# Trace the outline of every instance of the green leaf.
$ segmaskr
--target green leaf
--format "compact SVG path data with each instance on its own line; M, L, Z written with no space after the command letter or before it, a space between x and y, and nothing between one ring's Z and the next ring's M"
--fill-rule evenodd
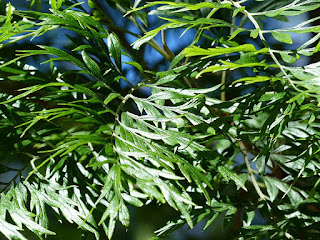
M293 43L291 37L290 38L290 33L281 32L277 31L273 31L272 34L275 39L281 42L282 42L286 43L291 44Z
M14 239L27 240L29 240L23 236L23 235L18 231L22 229L14 225L9 223L2 218L0 218L0 230L4 235L10 239Z
M319 41L316 46L314 50L314 53L317 53L320 49L320 41Z
M121 222L123 226L128 227L129 227L130 223L130 216L129 211L126 205L125 204L121 204L121 206L119 210L119 221Z
M104 104L107 105L109 105L107 104L116 98L121 97L121 94L117 93L110 93L106 99L104 100Z
M89 88L85 87L81 85L75 84L73 87L75 91L79 92L84 93L88 96L90 96L100 101L100 97L93 91Z
M285 92L277 93L276 93L270 92L272 93L267 93L261 96L259 100L259 102L263 102L276 101L283 98L286 94Z
M245 10L245 6L240 7L242 8L236 8L236 9L233 13L232 17L234 18L239 12L243 12Z
M193 228L193 222L189 212L186 205L179 201L176 201L176 204L182 215L184 217L190 228Z
M39 121L43 118L37 117L33 119L27 127L22 133L20 137L21 138L24 136L27 131ZM17 127L19 127L18 125Z
M297 94L286 102L287 103L297 102L300 106L301 105L305 99L305 93L303 92L298 94Z
M81 52L81 53L83 60L86 65L90 71L90 72L96 76L100 76L101 75L101 71L97 63L90 57L89 56L83 49Z
M137 198L124 193L121 195L124 200L130 204L135 206L137 207L141 207L143 206L143 202L142 202Z
M52 47L40 45L39 47L45 50L23 50L19 52L25 53L26 56L36 55L45 54L49 54L58 56L59 58L52 60L64 60L69 61L73 63L81 68L85 69L85 65L79 60L75 57L59 49Z
M0 233L9 239L49 238L47 209L52 209L58 217L81 228L84 238L110 239L119 221L127 229L130 222L130 207L141 207L145 204L165 205L174 209L176 219L168 219L168 224L157 232L158 236L171 233L186 223L191 227L204 220L216 230L225 223L228 231L234 220L241 214L242 227L230 235L240 239L295 239L298 230L307 239L316 238L317 231L319 199L319 171L320 63L316 62L298 67L286 66L295 63L301 55L311 58L319 52L320 27L315 24L320 18L316 16L303 20L294 27L266 29L264 24L272 18L281 21L288 21L290 15L300 20L300 14L319 10L320 0L264 1L150 1L109 0L108 4L126 14L122 26L113 26L114 16L105 13L97 1L88 1L92 15L77 1L52 0L48 1L49 11L45 10L41 0L31 0L29 4L38 9L33 11L15 10L13 5L0 1L0 47L3 53L0 60L0 101L6 105L0 105L0 154L1 158L0 173L10 173L11 177L0 182L3 192L0 198ZM163 40L156 38L162 30L175 40L179 53L172 59L157 61L147 56L151 47L167 59L168 52ZM254 170L236 160L239 153L239 138L244 141L247 152L254 155ZM134 67L136 86L122 85L128 70L122 71L122 54L131 59L127 64ZM298 48L293 45L286 51L282 45L292 43L291 33L315 34ZM131 45L121 46L122 38L131 35L138 38L137 32L125 27L136 24L143 36ZM6 162L25 157L23 169L7 168ZM35 69L24 61L41 62L44 56L49 68ZM71 32L67 37L70 41L56 45L55 37L62 32ZM265 217L269 225L253 225L254 216L261 214ZM263 39L271 33L278 43L276 48ZM191 35L189 44L179 39L187 31ZM148 23L147 16L153 14L159 21ZM26 169L30 171L26 179L19 179ZM263 201L257 198L257 193L269 196ZM100 236L103 228L107 236ZM150 46L141 49L146 42Z
M155 84L156 85L160 85L168 83L176 79L179 75L180 74L171 74L173 75L169 75L162 78L158 80Z
M253 83L269 81L276 81L280 79L272 77L264 76L257 76L255 77L245 77L237 80L233 82L234 84L240 82Z
M28 90L23 93L18 95L3 102L0 102L0 104L4 104L12 102L18 100L27 96L30 94L40 90L47 87L58 86L62 86L71 87L72 89L72 85L65 83L54 82L43 85L37 85L30 87L22 89L19 90Z
M185 57L202 56L203 54L204 58L203 59L216 56L234 53L237 52L255 52L257 51L253 45L251 44L244 44L239 46L226 48L220 47L204 49L199 47L194 46L186 48L183 53L187 56Z
M230 37L229 40L232 40L234 38L240 33L246 30L239 28L238 28L234 31L233 32Z
M204 232L213 222L219 215L219 213L214 213L212 216L207 222L203 229Z
M236 185L240 187L246 191L248 191L244 184L238 176L234 173L224 166L219 166L218 168L218 172L222 175L225 180L230 181L228 180L232 180L234 181Z
M299 55L296 55L296 57L292 56L289 54L284 52L280 52L280 55L284 62L285 61L287 63L291 64L296 62L297 60L298 58L299 60Z
M281 8L279 9L265 12L265 15L268 17L274 17L279 15L286 10L283 8Z
M51 0L51 8L53 9L57 9L56 2L56 0Z
M128 64L133 66L138 69L142 74L144 71L143 67L138 63L136 62L123 62L124 64Z
M261 32L260 28L258 28L254 29L254 30L250 32L250 37L254 38L254 39L258 37L260 30Z
M133 49L139 50L140 48L140 46L149 41L153 38L158 34L160 30L158 31L153 31L151 35L150 33L145 35L145 36L134 42L133 47L132 45Z
M113 33L110 33L107 39L107 43L111 56L114 60L116 65L121 72L122 65L121 62L121 44L119 39L117 35Z
M175 25L174 23L170 23L168 24L164 24L159 27L148 32L141 38L136 41L132 44L133 49L139 50L140 46L154 38L161 30L171 26L171 27Z
M266 186L266 189L270 198L271 201L273 202L276 198L278 195L279 191L275 184L272 181L271 182L269 177L265 177L263 178Z
M199 78L203 73L210 72L214 73L226 70L234 70L240 68L251 67L249 68L260 67L265 67L265 69L270 68L268 67L278 68L278 66L274 64L273 65L269 65L263 62L257 62L241 63L240 61L236 63L220 60L221 63L225 65L219 65L217 64L213 66L210 66L201 71L199 74L197 74L196 78Z

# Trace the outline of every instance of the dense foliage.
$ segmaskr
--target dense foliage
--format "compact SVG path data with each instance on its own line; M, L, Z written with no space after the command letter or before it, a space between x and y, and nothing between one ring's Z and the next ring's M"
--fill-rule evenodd
M320 157L320 110L320 62L307 63L320 49L320 27L315 24L320 17L312 17L290 28L272 29L265 27L269 21L287 21L320 8L320 0L164 1L92 0L86 5L75 0L31 0L27 10L0 0L1 45L0 88L1 173L13 172L13 178L2 184L0 207L0 232L9 239L27 239L22 229L27 230L42 239L55 233L49 228L48 211L53 211L57 217L79 226L83 231L83 239L111 239L117 223L127 227L130 223L130 209L143 207L151 203L169 206L178 213L176 219L168 219L168 224L155 233L155 239L174 231L185 224L191 227L203 220L207 230L221 215L227 230L226 239L316 239L320 232L320 197L319 193ZM301 45L294 45L290 34L311 34L311 38ZM179 44L181 33L192 37L187 45ZM267 220L265 225L253 224L256 214ZM19 168L6 164L5 159L20 160ZM112 11L120 11L124 18L120 21L110 15ZM174 34L175 43L166 41L168 34Z

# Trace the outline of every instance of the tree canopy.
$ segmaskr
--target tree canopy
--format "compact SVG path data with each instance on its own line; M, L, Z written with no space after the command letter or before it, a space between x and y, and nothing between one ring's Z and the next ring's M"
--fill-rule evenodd
M155 233L153 239L159 239L187 224L191 228L204 221L204 230L209 229L222 217L226 231L225 239L315 239L320 233L320 197L319 193L320 173L320 110L320 63L316 59L320 46L319 16L313 14L320 6L320 0L226 0L196 1L89 0L87 4L74 0L31 0L21 5L16 1L0 1L0 173L10 173L10 177L1 182L0 213L0 232L8 239L31 239L26 233L43 240L54 233L50 227L49 211L58 218L76 225L81 229L83 239L112 239L116 225L130 226L131 210L153 204L170 206L177 214ZM275 28L269 22L287 22L307 14L311 16L294 26ZM297 45L293 35L308 36L306 41ZM257 214L265 219L265 224L255 224Z

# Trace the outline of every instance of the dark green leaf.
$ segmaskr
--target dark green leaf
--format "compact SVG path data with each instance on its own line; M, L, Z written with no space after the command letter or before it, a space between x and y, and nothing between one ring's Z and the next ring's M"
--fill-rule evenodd
M83 60L86 65L92 74L97 75L95 76L99 76L101 73L101 71L97 63L83 50L81 53Z
M121 65L121 44L119 39L117 35L113 33L110 33L107 39L107 42L108 46L111 56L114 60L116 64L116 65L121 72L122 63Z

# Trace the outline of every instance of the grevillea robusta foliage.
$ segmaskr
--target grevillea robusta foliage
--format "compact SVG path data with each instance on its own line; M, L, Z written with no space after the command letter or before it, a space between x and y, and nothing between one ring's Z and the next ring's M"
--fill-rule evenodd
M228 228L226 239L317 239L320 233L320 197L319 193L320 173L320 110L320 63L316 61L320 45L320 17L315 14L320 8L320 0L271 0L151 1L89 0L88 5L76 0L29 0L27 8L20 8L17 1L0 1L0 132L0 173L11 173L8 181L1 182L2 191L0 201L0 232L9 239L28 239L25 230L42 240L54 234L49 224L48 211L55 213L56 217L77 225L83 232L83 239L111 239L116 225L130 226L130 209L142 208L151 203L170 206L178 215L155 233L154 239L160 238L186 224L191 228L202 220L206 230L221 217ZM256 215L262 216L265 224L258 225L254 220ZM20 163L14 166L7 163L18 159ZM295 25L284 25L294 19ZM119 13L116 18L110 12Z

